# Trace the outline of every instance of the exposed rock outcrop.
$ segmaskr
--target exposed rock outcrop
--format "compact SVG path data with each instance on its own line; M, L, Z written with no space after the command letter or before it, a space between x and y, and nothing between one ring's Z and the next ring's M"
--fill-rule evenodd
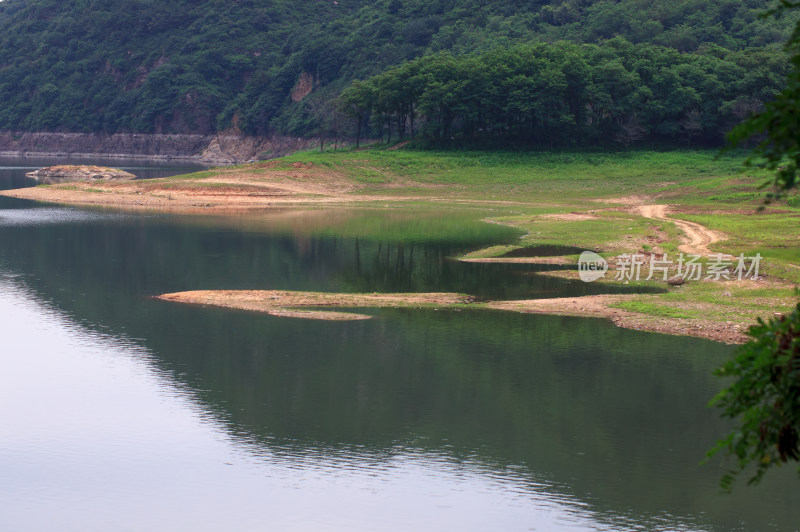
M59 183L73 181L96 180L128 180L137 178L134 174L118 169L98 166L80 165L58 165L40 169L32 172L28 172L26 176L37 180L43 183Z
M303 72L291 92L291 98L293 102L298 102L303 100L307 95L311 93L316 85L316 81L314 76L307 72Z
M220 134L212 138L199 158L202 162L224 164L232 164L260 159L266 159L278 157L292 153L296 151L306 149L318 143L318 140L278 136L267 138Z

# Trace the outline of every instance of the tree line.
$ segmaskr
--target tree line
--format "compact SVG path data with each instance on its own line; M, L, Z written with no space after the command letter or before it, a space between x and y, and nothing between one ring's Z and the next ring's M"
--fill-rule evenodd
M351 121L354 137L370 136L388 140L419 135L434 140L497 138L531 144L565 145L602 144L611 140L626 146L642 141L686 145L720 145L729 130L751 114L758 111L782 89L789 66L785 52L778 47L733 51L710 44L693 53L682 53L674 49L650 44L633 44L619 37L600 44L534 43L495 48L485 53L457 55L445 51L402 63L378 75L354 82L339 95L338 107Z

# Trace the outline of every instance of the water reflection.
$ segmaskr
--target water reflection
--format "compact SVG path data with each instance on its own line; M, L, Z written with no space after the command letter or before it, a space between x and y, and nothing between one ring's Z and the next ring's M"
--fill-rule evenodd
M340 235L328 234L318 214L268 221L233 219L218 221L113 215L46 209L0 217L0 268L16 277L0 281L0 333L4 339L0 410L8 430L0 438L0 464L8 481L0 492L0 529L48 529L53 521L83 529L176 529L377 529L386 530L669 529L673 530L792 529L798 517L791 495L796 482L792 474L771 478L763 489L722 498L717 491L718 468L697 466L705 450L724 428L703 406L719 384L709 375L731 348L701 340L625 331L599 320L470 311L370 310L373 321L344 323L297 321L242 312L168 304L148 297L162 292L198 288L278 288L352 291L455 290L493 297L579 292L588 286L530 276L535 267L463 264L446 259L460 250L517 236L500 227L474 222L474 213L437 223L416 213L393 213L389 223L378 214L341 214Z
M112 223L126 219L126 215L94 212L72 208L60 208L52 207L30 208L29 202L21 203L27 208L7 209L0 208L0 227L39 226L58 224L94 223Z
M560 294L569 296L637 290L633 287L592 284L530 274L565 267L556 265L496 264L461 263L450 258L470 248L517 238L514 231L476 221L471 213L455 216L462 239L403 242L404 232L388 241L374 237L332 237L277 231L271 234L225 227L194 225L162 216L139 217L54 209L39 212L0 210L0 246L17 250L14 260L26 271L44 270L40 278L44 284L69 272L69 279L61 289L83 293L90 287L99 288L103 283L108 291L156 295L160 293L202 288L235 289L253 288L355 292L402 292L447 291L467 293L485 299L544 297ZM38 225L81 218L94 223L60 223L42 231ZM399 226L418 217L417 213L409 212L394 222ZM428 213L430 227L434 235L434 217ZM452 229L449 221L441 231Z
M135 342L82 328L5 276L0 276L0 332L12 342L2 359L6 370L0 376L0 405L5 429L0 437L0 459L7 482L0 486L0 526L4 529L49 530L56 521L61 529L99 530L122 529L260 530L264 527L297 530L350 530L357 528L389 530L494 529L618 529L627 519L598 515L591 505L563 492L545 478L536 478L524 467L489 464L481 457L460 457L444 448L435 452L416 440L382 449L369 445L318 445L303 439L254 438L248 427L224 430L217 413L196 399L199 389L183 388L180 380L159 369L158 357ZM23 349L35 356L11 357Z

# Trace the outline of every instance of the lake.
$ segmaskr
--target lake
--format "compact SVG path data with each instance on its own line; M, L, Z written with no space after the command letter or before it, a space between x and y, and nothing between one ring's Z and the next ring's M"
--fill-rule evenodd
M210 218L60 207L0 198L0 420L0 530L165 530L310 530L795 530L800 522L796 474L784 467L755 489L739 484L732 495L719 494L718 481L725 469L718 463L699 465L706 451L728 428L706 404L722 384L711 374L735 349L711 341L618 329L610 321L472 310L364 309L374 319L354 322L298 320L215 308L176 305L151 298L161 293L197 289L280 289L352 292L457 291L494 299L599 293L610 288L534 275L557 266L470 264L449 260L463 251L516 240L518 232L479 220L506 211L424 209L291 209L244 216ZM64 160L0 159L0 188L28 186L24 171ZM190 171L189 165L100 160L83 162L119 166L141 176L154 177Z

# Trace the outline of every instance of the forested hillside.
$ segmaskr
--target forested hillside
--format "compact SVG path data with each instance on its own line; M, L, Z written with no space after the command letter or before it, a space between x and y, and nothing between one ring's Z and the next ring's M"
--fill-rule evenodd
M660 115L673 121L655 133L659 139L713 142L730 121L770 96L779 86L787 66L781 47L795 21L757 18L768 4L760 0L506 0L491 2L472 0L298 0L187 1L183 0L6 0L0 3L0 130L205 133L234 128L248 134L285 133L304 136L355 128L355 122L335 117L333 101L354 79L366 79L411 60L434 81L431 66L448 59L457 70L521 55L534 62L550 62L565 75L566 64L589 69L582 89L568 81L538 79L540 67L517 72L512 64L507 73L522 90L538 92L543 84L554 83L569 91L600 91L606 82L627 86L626 101L639 106L629 112L603 111L594 118L585 116L585 102L575 93L550 109L545 120L517 117L480 110L472 117L456 113L451 120L436 118L422 100L410 103L424 110L413 130L441 136L492 131L512 132L530 140L553 138L548 131L558 128L572 136L586 125L597 125L595 137L631 128L632 138ZM361 125L372 135L385 134L394 120L396 132L411 132L410 115L369 105ZM681 88L670 97L693 105L663 102L664 111L641 106L668 95L673 88ZM536 46L559 41L594 44L590 46ZM616 109L628 104L613 96ZM701 121L700 131L690 123Z
M385 137L421 134L433 140L463 139L532 145L607 145L613 142L626 147L641 140L677 146L719 145L729 130L774 97L782 85L788 65L781 51L755 48L735 52L711 44L694 53L681 53L674 49L647 44L633 44L619 37L599 44L543 43L498 48L484 53L455 56L446 51L411 60L364 81L356 81L340 95L341 108L352 121L359 137L358 125Z

